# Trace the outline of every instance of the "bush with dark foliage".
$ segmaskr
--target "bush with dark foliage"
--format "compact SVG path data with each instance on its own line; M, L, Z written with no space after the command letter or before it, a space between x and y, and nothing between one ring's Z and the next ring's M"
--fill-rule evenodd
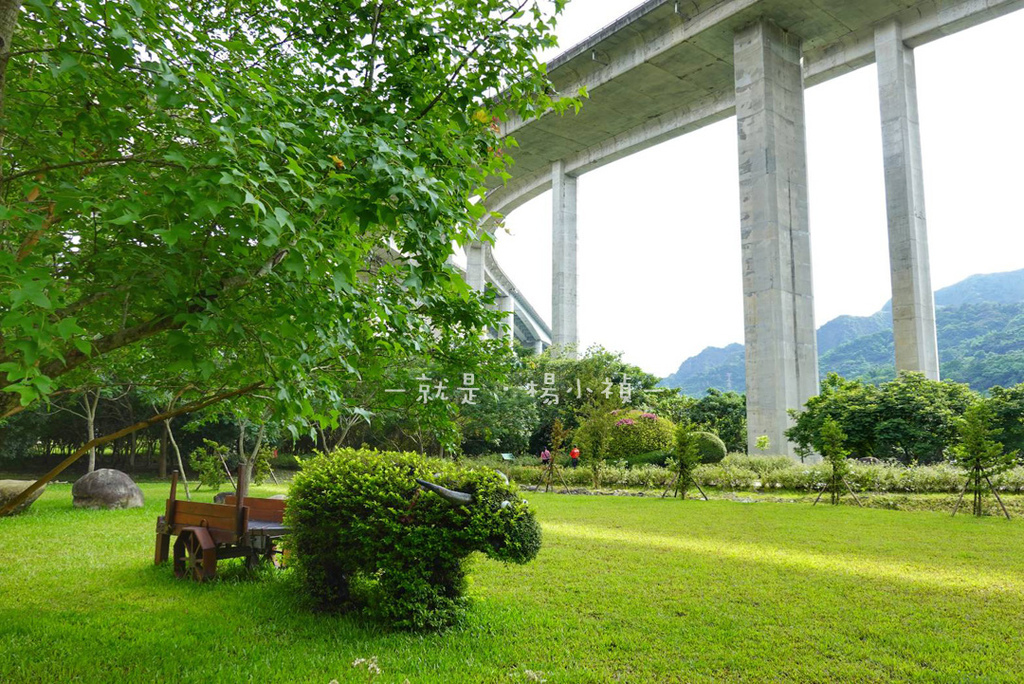
M467 558L477 550L499 561L523 564L537 556L541 542L540 529L529 506L496 470L474 469L414 454L345 449L304 461L291 486L286 522L293 528L290 543L299 578L311 597L324 609L358 610L388 625L404 629L438 629L452 624L464 612Z

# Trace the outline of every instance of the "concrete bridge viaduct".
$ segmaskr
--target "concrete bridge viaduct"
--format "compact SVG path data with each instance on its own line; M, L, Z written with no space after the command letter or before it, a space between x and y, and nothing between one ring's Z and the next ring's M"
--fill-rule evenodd
M933 293L930 278L913 48L1023 7L1024 0L650 0L550 62L547 70L558 91L572 96L584 86L590 95L579 114L509 121L502 132L517 139L511 180L490 187L487 208L505 214L549 189L553 190L552 343L557 346L577 343L576 185L578 176L617 159L734 115L737 119L749 446L762 434L774 445L786 445L787 409L799 407L819 389L814 313L805 142L803 89L874 62L878 73L891 272L896 366L939 378ZM470 247L467 280L481 289L490 248L483 244Z

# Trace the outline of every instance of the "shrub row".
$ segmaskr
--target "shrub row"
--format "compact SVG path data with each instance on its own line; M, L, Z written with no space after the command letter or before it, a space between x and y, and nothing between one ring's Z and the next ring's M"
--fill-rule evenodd
M719 463L699 465L694 472L694 478L700 485L728 490L779 489L801 491L818 490L828 478L825 464L803 465L783 456L748 456L732 454ZM911 467L851 463L848 481L856 490L886 493L959 493L966 479L965 471L951 464ZM560 471L570 487L665 487L675 474L666 468L650 464L637 464L631 468L621 461L618 465L597 464L596 471L598 482L594 483L595 471L590 467L564 468ZM993 478L993 483L1002 491L1024 494L1024 466L1019 466ZM543 468L530 466L513 466L505 472L521 484L543 484L545 475ZM555 485L561 484L556 476Z

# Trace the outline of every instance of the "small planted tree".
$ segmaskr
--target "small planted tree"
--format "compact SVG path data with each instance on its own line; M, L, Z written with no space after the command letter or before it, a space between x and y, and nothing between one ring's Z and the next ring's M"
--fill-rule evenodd
M226 479L226 472L225 459L230 455L230 448L208 439L203 439L203 446L193 450L189 458L192 468L196 471L199 482L197 489L204 486L212 490L217 490Z
M663 499L671 488L674 497L678 492L684 500L688 489L691 484L698 489L705 500L709 500L693 476L695 468L702 462L700 435L705 433L694 432L691 425L681 425L676 428L674 451L674 460L673 467L677 472L662 496Z
M837 505L841 503L841 491L845 486L860 506L860 501L846 479L849 469L847 459L850 451L845 447L847 437L834 419L829 416L824 419L820 432L822 455L829 468L829 479L816 500L816 505L825 491L830 492L832 505Z
M562 455L562 447L569 435L569 431L564 426L561 420L556 417L551 429L551 442L550 447L551 457L548 463L545 481L545 493L549 490L554 478L555 473L557 473L565 492L568 493L568 487L560 471L558 470L557 461Z
M604 405L590 404L579 412L580 420L580 426L574 431L573 438L575 442L588 457L587 463L591 472L593 487L597 488L601 486L601 476L605 466L603 459L607 453L617 416L609 411Z
M983 515L982 498L987 487L995 496L1005 516L1010 517L990 478L1014 466L1017 453L1007 453L1002 443L997 440L1001 433L1000 429L994 427L995 413L989 400L982 400L971 405L957 424L957 430L960 442L954 448L957 462L968 471L968 477L952 515L957 513L967 491L971 491L973 496L972 511L975 516Z

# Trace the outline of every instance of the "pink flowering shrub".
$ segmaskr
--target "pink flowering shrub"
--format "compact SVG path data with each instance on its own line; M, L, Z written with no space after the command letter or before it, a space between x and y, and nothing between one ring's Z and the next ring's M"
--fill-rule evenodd
M631 410L622 410L622 415L611 428L605 457L616 459L622 459L652 452L669 450L674 442L674 425L669 421L654 414Z

